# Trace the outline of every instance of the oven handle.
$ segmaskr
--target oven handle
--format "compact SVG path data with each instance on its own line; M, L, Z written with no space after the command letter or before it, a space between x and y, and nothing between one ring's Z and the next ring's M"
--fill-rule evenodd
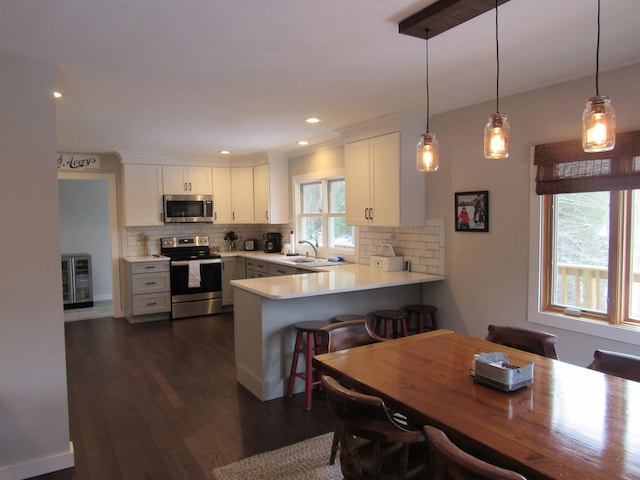
M176 261L171 261L171 265L174 266L186 266L190 264L192 262L196 262L200 264L205 264L222 263L222 260L218 258L214 259L196 259L192 260Z

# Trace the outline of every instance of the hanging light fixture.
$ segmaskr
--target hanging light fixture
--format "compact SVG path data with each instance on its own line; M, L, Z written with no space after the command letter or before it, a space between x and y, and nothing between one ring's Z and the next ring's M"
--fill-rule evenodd
M417 145L417 151L416 166L418 171L423 172L434 172L438 170L439 166L439 145L435 134L429 132L430 103L429 92L429 71L428 42L429 30L425 28L426 62L426 106L427 114L426 133L421 135L420 139Z
M507 115L499 113L499 74L500 70L499 55L498 16L498 0L495 0L495 21L496 43L496 113L490 115L487 123L484 128L484 155L486 159L501 159L509 157L510 139L510 128Z
M602 152L612 150L615 146L615 113L609 96L601 96L599 93L599 60L600 38L600 0L598 0L597 17L597 37L596 60L596 74L595 79L596 91L596 95L589 98L586 103L583 113L582 144L584 152Z

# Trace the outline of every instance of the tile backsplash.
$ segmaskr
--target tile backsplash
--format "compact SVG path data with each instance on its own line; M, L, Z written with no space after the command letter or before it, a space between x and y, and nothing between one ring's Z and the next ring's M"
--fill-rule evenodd
M419 227L358 227L359 239L357 257L358 263L369 264L370 256L378 254L380 247L384 244L390 244L394 248L396 255L405 257L414 272L445 275L444 234L444 219L428 219L425 226ZM223 239L228 231L234 231L239 238L236 243L238 249L242 250L244 240L248 238L262 239L262 233L278 231L283 234L283 243L288 240L288 235L292 228L292 225L270 225L238 224L228 225L186 224L141 228L129 227L122 231L125 256L135 257L145 255L142 234L148 238L148 254L160 254L160 238L167 236L205 234L209 236L211 246L219 246L222 251L229 250L229 242Z

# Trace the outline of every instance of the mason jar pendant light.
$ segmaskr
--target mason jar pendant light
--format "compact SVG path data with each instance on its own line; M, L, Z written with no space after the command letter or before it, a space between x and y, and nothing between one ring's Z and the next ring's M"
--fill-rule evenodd
M438 170L439 166L439 145L435 134L429 132L430 101L429 94L428 41L429 30L425 28L426 60L426 100L427 114L426 133L421 135L420 139L417 145L417 157L416 162L417 170L421 172L434 172Z
M584 152L602 152L612 150L615 146L615 132L616 124L615 113L609 96L601 96L599 93L599 60L600 38L600 0L598 0L597 15L597 37L596 60L596 74L595 78L596 90L596 95L589 98L586 103L583 113L582 142Z
M498 24L498 0L495 0L495 21L496 43L496 113L490 115L487 123L484 128L484 155L486 159L501 159L509 157L510 139L510 128L507 115L499 113L499 74L500 70L499 63L499 47Z

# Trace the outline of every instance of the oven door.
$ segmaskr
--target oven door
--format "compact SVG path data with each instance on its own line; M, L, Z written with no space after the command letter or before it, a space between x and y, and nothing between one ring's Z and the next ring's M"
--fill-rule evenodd
M203 300L217 298L221 298L222 294L222 263L220 258L208 259L177 261L171 261L171 269L170 273L172 302ZM189 287L189 271L191 263L195 264L199 264L201 282L199 287Z

